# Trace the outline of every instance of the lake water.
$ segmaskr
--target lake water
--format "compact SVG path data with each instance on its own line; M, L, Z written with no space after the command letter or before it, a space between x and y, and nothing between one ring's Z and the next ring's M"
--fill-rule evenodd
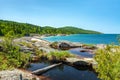
M65 65L65 64L58 67L54 68L43 74L42 75L50 78L50 80L100 80L96 77L98 76L92 71L87 69L82 70L84 69L77 69L71 66ZM91 44L109 44L113 43L118 44L117 39L117 37L120 35L116 34L74 34L76 35L62 36L54 36L43 38L44 39L52 42L55 41L59 41L63 40L63 41L65 40L73 42L77 42ZM80 52L80 49L82 48L73 48L75 49L70 49L69 52L71 52L71 53L85 57L93 57L94 55L87 52ZM49 63L41 62L39 63L32 63L30 68L27 69L31 71L32 71L45 67L50 65Z
M70 53L81 56L82 57L94 58L92 57L95 55L89 52L81 52L79 51L84 49L81 48L75 48L68 50Z
M118 44L118 40L117 39L119 35L120 34L73 34L75 35L61 36L54 36L43 38L44 39L52 42L55 41L59 41L63 40L64 41L65 40L73 42L77 42L91 44L112 44L110 43Z
M79 70L71 66L65 65L63 63L63 65L56 67L50 70L43 74L42 75L42 76L46 76L47 77L51 80L100 80L96 77L98 76L92 71L86 69L82 70L84 69ZM28 68L28 70L33 71L47 66L51 64L47 63L41 62L43 63L32 63L30 68Z

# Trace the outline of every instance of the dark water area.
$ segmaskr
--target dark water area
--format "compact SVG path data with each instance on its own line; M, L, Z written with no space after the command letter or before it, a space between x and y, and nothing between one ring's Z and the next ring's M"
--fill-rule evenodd
M77 68L64 64L63 65L56 67L50 70L43 74L41 75L48 77L52 80L100 80L97 77L96 73L93 71L89 69L83 68L85 67L79 68ZM66 40L74 42L80 42L92 44L109 44L113 42L116 44L118 44L117 40L117 36L119 35L115 34L75 34L77 35L61 36L57 36L44 38L45 40L52 41L57 41ZM71 52L69 53L75 54L79 56L91 58L93 58L94 54L93 54L89 52L81 52L79 51L83 48L74 48L67 51ZM30 68L28 68L28 70L33 71L50 65L50 63L40 62L42 63L32 63ZM79 65L78 67L80 67Z
M86 69L82 70L84 69L79 70L71 66L70 66L63 64L63 65L56 67L41 75L48 77L52 80L100 80L96 77L98 76L92 71ZM31 67L29 68L28 69L28 70L33 71L47 66L50 65L50 64L42 62L43 63L31 63Z
M41 75L49 78L51 79L49 80L99 80L97 77L96 73L93 71L89 69L82 67L83 68L77 67L77 68L64 64L63 65L56 67L50 70L43 74ZM52 63L47 62L45 61L41 61L43 62L35 63L31 63L30 67L31 65L31 67L26 70L32 71L46 67L52 64ZM70 49L69 52L71 52L73 54L79 55L79 56L92 58L94 55L89 53L90 52L80 52L81 48L72 48L74 49Z
M93 54L89 52L81 52L79 51L83 49L81 48L72 48L74 49L70 49L69 52L73 54L78 55L82 57L86 57L93 58L94 54Z

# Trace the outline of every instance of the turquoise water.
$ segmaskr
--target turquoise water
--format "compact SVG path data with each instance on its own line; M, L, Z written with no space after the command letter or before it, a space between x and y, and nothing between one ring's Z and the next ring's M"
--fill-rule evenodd
M84 69L86 70L79 69L79 70L73 67L66 65L61 65L63 66L57 67L55 68L43 74L43 75L48 77L52 80L101 80L99 79L98 79L96 74L93 71L89 70ZM62 36L54 36L43 38L45 40L52 41L50 42L65 40L73 42L87 43L90 44L109 44L113 43L118 44L117 37L120 35L116 34L74 34L76 35ZM74 54L79 55L83 57L89 57L91 58L95 55L88 53L90 52L80 52L81 48L73 48L75 49L70 49L69 51ZM35 70L43 67L48 66L48 64L40 63L38 64L31 64L32 67L28 69L31 70Z
M118 40L117 39L119 35L120 34L73 34L75 35L63 36L54 36L43 38L43 39L53 42L54 41L58 41L65 40L73 42L77 42L91 44L112 44L110 43L118 44Z

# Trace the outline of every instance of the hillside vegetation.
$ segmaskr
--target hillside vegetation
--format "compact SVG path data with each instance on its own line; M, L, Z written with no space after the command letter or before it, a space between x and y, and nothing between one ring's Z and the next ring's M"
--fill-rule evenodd
M83 29L70 26L63 27L59 28L55 28L50 26L45 26L43 27L31 24L26 23L14 22L15 21L0 20L0 35L3 36L8 33L12 34L13 35L18 35L23 36L24 35L28 35L32 33L33 34L100 34L100 32L93 31L89 30L85 30Z

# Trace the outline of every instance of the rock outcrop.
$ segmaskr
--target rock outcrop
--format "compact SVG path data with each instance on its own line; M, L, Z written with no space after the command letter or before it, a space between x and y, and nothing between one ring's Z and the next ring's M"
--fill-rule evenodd
M28 72L22 71L23 70L13 69L15 70L10 70L0 71L0 80L41 80L41 79L34 75Z
M47 53L51 51L54 51L54 49L53 49L49 46L50 44L50 42L43 40L37 37L38 38L30 37L23 37L21 38L15 39L14 42L16 42L16 43L20 48L21 51L26 52L34 53L34 49L36 49L36 48L43 51Z
M85 68L85 66L89 67L93 67L97 65L97 62L92 58L80 58L82 59L78 58L66 58L66 62L74 66L84 66Z
M75 42L63 41L59 41L61 42L54 42L50 44L50 47L54 48L54 49L67 50L71 48L74 48L81 47L83 44Z

